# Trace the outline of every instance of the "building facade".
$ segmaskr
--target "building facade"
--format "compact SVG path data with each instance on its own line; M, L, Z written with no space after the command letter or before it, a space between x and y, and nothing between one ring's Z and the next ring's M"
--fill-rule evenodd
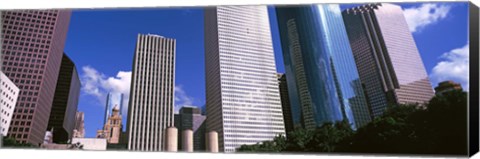
M379 4L368 4L344 10L342 13L351 46L362 84L366 90L371 109L374 117L382 115L388 105L402 103L423 104L431 99L434 95L432 87L414 40L404 16L402 8L397 5L385 3Z
M47 130L53 129L53 142L55 143L66 142L73 137L73 131L75 127L75 119L78 106L81 85L79 76L77 72L76 67L72 60L64 53L62 60L54 95L54 97L50 114Z
M184 106L180 109L179 114L175 114L175 126L178 130L178 150L182 152L183 137L182 133L186 130L192 130L193 132L193 150L196 151L205 151L205 122L206 116L202 115L201 113L201 109L195 106Z
M128 149L139 151L163 151L165 147L165 134L166 128L174 126L174 97L175 75L175 63L176 41L175 39L168 38L157 35L149 34L145 35L139 34L137 38L137 42L134 57L133 66L133 70L129 103L127 127L128 141Z
M7 136L10 125L14 111L17 101L19 94L19 89L1 70L0 73L0 84L1 82L0 89L0 135L5 136Z
M30 143L35 145L42 144L47 127L52 104L63 54L65 41L70 19L70 10L19 10L17 11L2 11L2 26L2 60L3 64L2 71L19 87L20 91L9 132L9 136L14 138L21 143Z
M279 87L280 94L282 106L282 110L283 114L285 128L286 134L288 137L288 133L293 131L294 129L293 123L292 116L290 101L288 92L288 88L286 79L286 75L284 74L279 73L278 75Z
M116 144L120 143L121 136L122 130L122 117L120 113L120 107L116 106L112 109L112 114L107 120L102 130L97 131L97 138L105 138L107 139L107 143L112 144Z
M321 126L326 123L333 123L346 120L351 124L353 128L364 125L370 121L370 117L367 102L363 93L358 93L354 90L361 90L363 89L354 83L359 77L346 32L339 5L335 4L322 4L320 5L292 6L282 6L276 7L276 10L285 66L286 77L292 112L292 120L296 128L314 129Z
M206 87L207 132L216 131L218 135L218 146L220 152L233 152L243 144L254 144L261 141L272 140L276 135L285 134L278 82L271 37L269 18L266 6L221 6L214 8L206 8L204 15L205 41Z
M85 137L85 133L84 118L84 112L80 112L78 111L76 112L75 121L75 126L73 136L73 138L83 138Z
M120 111L120 115L122 114L123 106L123 95L124 94L120 93L111 92L107 94L106 104L105 111L104 121L104 125L107 124L108 119L113 113L112 111L114 107L118 106Z

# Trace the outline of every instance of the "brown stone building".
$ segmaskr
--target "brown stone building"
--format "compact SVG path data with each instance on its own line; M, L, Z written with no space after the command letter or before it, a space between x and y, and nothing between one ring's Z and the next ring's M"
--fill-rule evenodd
M108 119L104 126L103 130L97 130L97 138L105 138L107 139L107 143L112 144L118 144L120 140L121 136L122 124L122 117L120 114L120 110L117 104L112 110L113 113Z
M435 87L435 92L437 95L442 94L445 92L451 91L454 90L463 90L462 86L461 85L461 84L448 80L450 81L444 81L439 83L437 87Z

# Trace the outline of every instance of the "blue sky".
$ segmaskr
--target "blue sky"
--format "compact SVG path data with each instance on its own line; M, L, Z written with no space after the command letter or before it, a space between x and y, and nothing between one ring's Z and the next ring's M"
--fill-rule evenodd
M202 8L164 8L160 9L146 8L144 9L108 9L74 10L71 18L65 51L74 60L82 82L82 87L78 110L85 112L85 119L86 137L94 137L97 129L102 128L106 94L110 91L125 93L128 97L134 51L137 33L151 33L177 39L176 84L176 106L189 105L201 106L205 104L204 50L203 33L203 13ZM462 83L464 87L468 87L468 47L467 37L468 7L467 3L436 3L432 4L412 3L410 4L401 4L425 66L435 87L438 81L449 79ZM275 57L278 72L284 72L282 56L275 13L272 7L269 7L269 11ZM125 124L128 103L125 102L123 113ZM355 4L341 5L342 9L356 5Z

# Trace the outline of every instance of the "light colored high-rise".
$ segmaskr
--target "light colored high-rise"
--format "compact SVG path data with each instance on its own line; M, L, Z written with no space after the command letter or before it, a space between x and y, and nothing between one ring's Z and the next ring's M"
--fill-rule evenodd
M285 134L278 82L273 50L267 6L222 6L214 8L206 8L205 13L205 47L206 83L207 131L218 131L219 152L233 152L243 144L253 144L267 140L272 140L276 135Z
M157 35L149 34L145 35L139 34L137 38L137 42L134 56L131 89L129 103L127 127L128 141L128 149L139 151L162 151L165 147L165 134L166 128L174 126L174 99L175 65L175 56L176 40Z
M362 85L364 85L372 111L374 118L382 115L388 104L409 103L415 103L422 104L429 101L434 95L433 90L418 50L411 32L410 32L401 7L397 5L385 3L379 4L369 4L360 6L343 11L343 16L347 32L352 49Z
M0 117L0 135L6 136L12 119L13 114L17 101L18 97L19 89L1 70L0 73L0 80L1 84L0 89L0 112L1 110Z

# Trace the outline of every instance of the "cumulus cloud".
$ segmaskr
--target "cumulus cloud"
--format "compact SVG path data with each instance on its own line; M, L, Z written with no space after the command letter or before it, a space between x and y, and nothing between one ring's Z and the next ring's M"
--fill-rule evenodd
M409 26L410 31L413 32L418 32L425 28L426 27L439 21L446 18L451 9L451 6L443 4L431 3L425 3L418 7L416 7L408 8L404 9L404 15Z
M130 89L132 72L130 71L119 71L116 76L108 76L98 71L90 66L83 66L82 69L81 79L82 83L82 93L93 96L97 98L97 104L105 107L106 97L109 92L116 93L123 93L124 97L122 114L126 115L128 110L128 102L130 93ZM188 106L193 105L195 99L187 94L182 85L177 85L174 90L175 92L175 113L178 113L179 109L183 106Z
M81 68L83 72L81 76L82 86L81 91L86 94L94 96L98 99L97 103L103 106L105 106L106 95L110 92L115 93L120 93L124 94L124 97L122 114L126 114L128 105L128 100L130 92L131 75L131 71L119 71L116 76L112 77L107 76L104 74L98 71L94 68L90 66L85 66Z
M432 69L430 77L435 87L440 82L447 80L452 80L461 84L465 91L469 89L469 47L468 42L465 46L458 48L453 49L450 51L445 53L439 58L443 59Z

